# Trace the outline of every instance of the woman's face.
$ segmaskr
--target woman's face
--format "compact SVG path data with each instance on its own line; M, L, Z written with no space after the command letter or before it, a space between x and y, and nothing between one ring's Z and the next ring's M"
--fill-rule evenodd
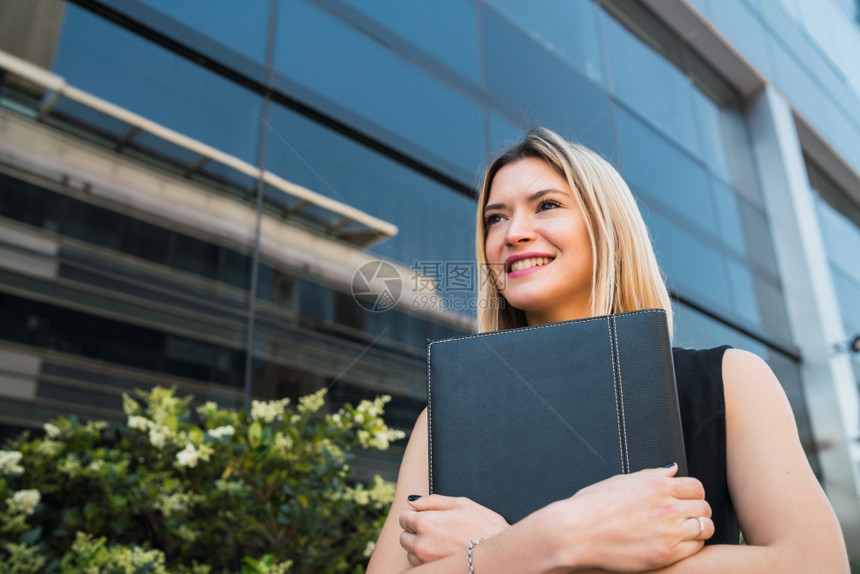
M529 325L588 317L592 283L593 254L584 215L576 203L573 193L565 178L561 176L546 162L537 158L526 158L507 165L499 170L493 180L484 214L486 234L485 252L499 290L510 305L525 312Z

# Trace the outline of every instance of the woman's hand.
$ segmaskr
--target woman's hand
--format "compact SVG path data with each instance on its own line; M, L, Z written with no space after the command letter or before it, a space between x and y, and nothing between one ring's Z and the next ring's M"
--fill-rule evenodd
M401 513L399 523L403 531L400 537L400 544L407 552L409 563L414 566L444 558L455 553L463 553L469 541L476 538L489 538L502 531L509 526L499 514L466 498L431 495L408 500L412 509Z
M564 562L576 566L626 572L638 572L667 566L698 552L714 531L709 504L705 501L703 485L694 478L674 478L678 465L666 468L650 469L626 475L618 475L585 488L570 498L548 506L546 519L555 525L554 533L567 538L559 541ZM541 511L524 520L539 517Z

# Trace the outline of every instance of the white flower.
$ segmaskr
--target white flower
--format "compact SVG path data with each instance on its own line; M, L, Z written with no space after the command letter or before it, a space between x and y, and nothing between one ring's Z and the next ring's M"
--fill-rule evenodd
M38 453L46 456L53 457L57 456L64 451L64 442L47 439L42 441L37 445L36 450Z
M38 490L31 489L29 490L22 490L15 493L12 498L7 500L8 507L12 513L22 513L28 515L35 513L35 508L41 500L41 496Z
M183 450L177 453L176 458L177 459L176 464L181 467L185 466L193 468L197 465L198 461L208 462L212 453L215 451L208 445L201 445L199 449L195 449L194 444L188 443Z
M49 438L57 438L61 434L61 430L55 425L50 423L44 423L43 427L46 433Z
M231 425L226 425L209 430L208 433L214 438L221 438L227 436L231 436L235 434L235 428Z
M324 406L325 400L325 396L327 389L324 388L312 394L300 398L299 403L298 412L311 414L316 412Z
M151 421L145 417L141 416L134 415L129 417L127 423L128 427L136 430L145 431L150 427Z
M157 448L163 448L166 443L167 434L161 431L166 429L154 428L150 429L149 436L150 443Z
M182 451L178 452L176 456L178 465L190 467L192 468L196 466L199 458L199 452L195 449L193 445L189 443Z
M285 409L289 402L288 398L276 401L252 401L251 410L251 416L253 420L261 420L267 423L271 423L276 419L281 417Z
M17 451L0 451L0 475L19 475L24 472L24 468L18 464L22 458L22 453Z

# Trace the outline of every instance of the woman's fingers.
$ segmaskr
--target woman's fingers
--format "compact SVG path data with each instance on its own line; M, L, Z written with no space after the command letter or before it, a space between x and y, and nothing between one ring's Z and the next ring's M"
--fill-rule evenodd
M401 513L399 519L399 523L402 529L403 530L408 533L417 534L417 531L413 522L417 515L419 513L413 510L408 510Z
M714 526L713 522L709 517L703 516L699 516L687 519L684 523L684 531L686 539L703 541L709 539L714 534Z

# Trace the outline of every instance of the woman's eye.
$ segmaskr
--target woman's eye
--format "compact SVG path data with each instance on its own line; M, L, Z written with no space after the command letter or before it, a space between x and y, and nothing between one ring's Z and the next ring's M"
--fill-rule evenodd
M501 215L497 214L492 214L485 217L485 227L489 227L501 220Z
M561 204L553 200L544 200L540 202L538 209L539 211L561 207Z

